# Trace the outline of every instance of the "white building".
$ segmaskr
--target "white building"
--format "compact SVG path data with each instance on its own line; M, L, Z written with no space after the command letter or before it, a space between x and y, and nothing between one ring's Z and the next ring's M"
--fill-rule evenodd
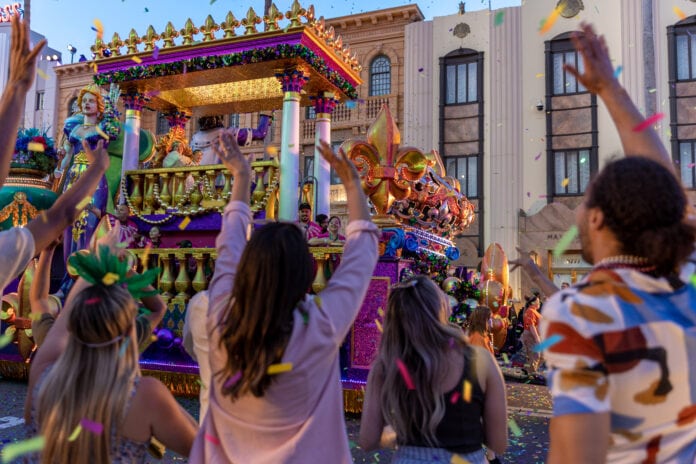
M515 246L531 251L539 263L557 283L576 281L588 268L579 255L580 244L576 239L562 257L554 259L551 253L559 239L574 222L574 210L579 204L591 175L613 156L621 153L621 144L605 106L562 70L563 63L580 64L569 37L582 20L591 23L605 36L615 67L621 66L620 81L646 116L661 112L667 116L656 126L666 146L671 149L692 202L696 202L696 5L691 1L668 2L653 0L566 0L564 11L548 32L540 33L540 22L558 6L558 0L533 0L512 8L451 15L406 26L404 144L440 151L449 175L457 176L464 191L478 207L479 219L458 241L462 254L462 264L476 267L487 245L497 241L511 257L516 257ZM514 272L511 280L513 288L528 292L530 284Z

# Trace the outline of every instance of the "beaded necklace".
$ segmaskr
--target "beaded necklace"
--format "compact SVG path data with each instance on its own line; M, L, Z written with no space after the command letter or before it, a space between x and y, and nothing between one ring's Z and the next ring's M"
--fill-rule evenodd
M630 255L620 255L604 258L593 266L593 270L600 270L604 269L608 270L615 269L632 269L642 273L650 273L656 270L656 266L649 264L647 258Z

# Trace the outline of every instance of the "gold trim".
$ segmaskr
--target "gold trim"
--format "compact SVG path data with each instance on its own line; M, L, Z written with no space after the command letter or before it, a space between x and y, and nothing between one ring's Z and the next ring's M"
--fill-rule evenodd
M125 117L128 118L135 118L139 119L141 116L141 112L140 110L132 109L127 109L125 112Z

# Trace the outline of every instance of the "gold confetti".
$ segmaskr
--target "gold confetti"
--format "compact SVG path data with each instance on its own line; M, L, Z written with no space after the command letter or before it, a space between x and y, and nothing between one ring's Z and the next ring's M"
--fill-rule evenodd
M111 272L107 272L102 278L102 280L101 280L103 284L108 286L113 284L119 281L120 277L119 275Z
M41 79L48 80L49 78L49 77L44 71L39 68L37 68L37 73Z
M383 328L379 320L377 319L375 319L375 323L377 328L380 332L381 333L383 333Z
M568 178L564 178L562 182L562 187L564 187L564 188L568 186L570 181L570 179Z
M293 363L289 362L287 363L273 364L269 366L267 370L267 374L272 375L291 371L293 367Z
M79 424L78 424L68 439L69 442L72 442L76 440L80 434L82 430L82 426Z
M554 9L548 17L544 20L539 32L542 35L550 31L560 15L560 14L563 9L563 5L559 5Z
M103 36L103 32L104 30L102 22L98 19L96 17L93 21L94 28L93 29L97 32L97 36L100 40Z
M322 305L322 301L320 296L319 295L315 295L314 298L315 304L319 307L323 306Z
M537 73L535 77L537 78L541 78L544 77L544 73Z
M81 210L85 208L91 201L91 196L87 196L89 197L86 197L77 204L76 207L77 210Z
M40 143L36 142L28 142L27 147L28 151L37 152L44 152L45 150L44 145Z
M463 386L463 399L468 403L471 401L472 387L471 383L467 380L465 380Z
M142 59L141 58L137 56L134 56L131 58L135 63L140 64L142 63Z
M274 156L278 154L278 148L274 146L268 146L266 149L266 151L269 155Z
M91 69L92 68L94 73L98 73L98 67L96 63L97 62L93 62L91 63L90 64Z
M186 216L181 222L178 227L180 230L184 230L189 225L191 221L190 217Z
M686 19L687 16L686 15L678 6L674 6L673 9L674 12L680 20L682 20Z
M96 127L95 125L95 131L103 138L107 141L109 140L109 136L97 125Z
M450 464L470 464L470 461L467 460L458 455L454 454L451 459Z
M382 318L384 318L384 312L382 308L380 306L377 311L379 316Z

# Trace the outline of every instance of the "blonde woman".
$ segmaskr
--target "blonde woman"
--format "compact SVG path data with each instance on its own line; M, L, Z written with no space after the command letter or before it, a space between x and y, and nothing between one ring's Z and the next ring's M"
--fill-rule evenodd
M138 361L137 307L134 298L142 297L145 306L162 310L155 312L150 323L153 327L160 321L165 305L146 280L153 275L126 275L126 264L109 252L106 245L101 246L98 258L79 256L73 264L81 275L69 295L64 309L49 332L31 367L25 414L29 435L43 435L45 445L40 455L29 456L29 462L82 464L93 463L144 463L150 439L154 437L179 454L187 456L196 432L196 423L178 404L165 386L155 378L141 377ZM115 228L103 239L109 243L115 243L119 228Z
M395 432L398 447L392 462L402 464L416 464L436 461L450 462L455 454L474 464L487 464L483 445L501 455L507 446L506 401L502 375L493 357L487 350L466 344L464 332L448 323L448 303L443 292L428 277L418 276L411 280L394 287L389 297L378 356L369 374L361 423L359 443L367 451L379 446L384 427L389 424Z

